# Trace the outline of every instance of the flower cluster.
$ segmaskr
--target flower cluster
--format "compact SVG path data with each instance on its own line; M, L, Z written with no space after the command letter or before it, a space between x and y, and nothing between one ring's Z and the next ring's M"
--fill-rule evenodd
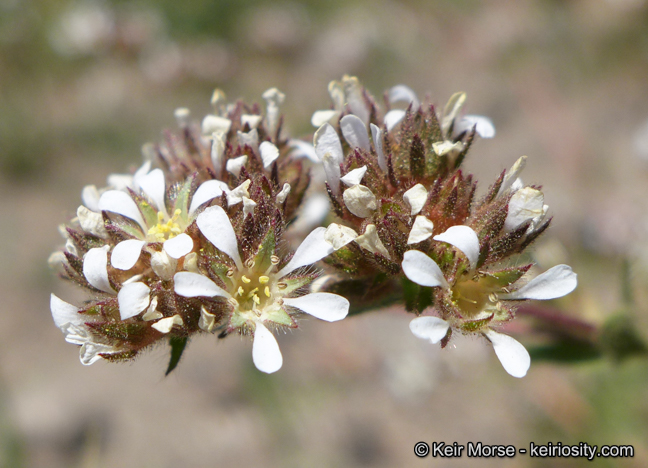
M567 265L559 265L529 280L530 264L519 265L520 254L548 228L547 207L539 187L524 185L519 177L527 158L520 158L509 171L504 171L483 197L476 199L476 182L460 168L476 136L491 138L496 132L489 118L461 114L465 93L453 94L442 113L401 84L385 93L387 108L383 111L355 77L345 77L328 85L334 108L314 112L311 122L317 128L311 144L283 136L279 109L285 96L275 88L264 92L265 107L228 102L220 89L212 97L213 113L194 124L187 109L175 110L180 132L166 132L163 144L144 146L145 164L131 176L112 175L106 188L85 187L77 216L61 230L66 238L65 251L53 254L50 262L62 268L62 275L88 290L92 297L80 308L51 295L53 319L70 343L81 345L81 361L88 365L102 358L113 361L128 360L160 340L167 339L173 350L168 372L175 367L190 337L197 332L218 333L220 339L234 333L253 336L253 362L260 371L271 373L282 367L282 356L271 330L298 327L296 316L304 313L329 322L343 319L352 310L374 310L381 305L399 303L418 316L409 325L415 336L446 345L454 333L479 335L491 342L506 371L517 378L526 374L531 359L521 343L495 330L514 317L516 305L526 299L550 299L566 295L576 287L576 276ZM309 199L305 196L310 180L309 169L324 171L326 182L308 195L326 190L336 223L313 229L292 254L286 251L284 235Z

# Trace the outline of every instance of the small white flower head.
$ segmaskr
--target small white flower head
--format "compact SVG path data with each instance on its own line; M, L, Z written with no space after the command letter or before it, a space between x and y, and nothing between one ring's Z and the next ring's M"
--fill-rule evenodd
M315 293L299 296L299 290L312 281L314 276L302 272L304 268L326 256L354 239L342 230L318 228L306 237L289 262L280 269L281 259L275 256L275 232L270 229L254 255L244 259L241 255L237 235L227 213L219 206L211 206L199 215L196 222L201 234L222 254L223 266L213 271L219 277L219 285L205 275L189 272L178 272L174 278L174 287L177 294L184 297L219 297L226 301L229 311L225 328L227 333L236 332L254 335L253 360L258 369L267 373L276 372L282 365L282 357L276 340L270 331L271 328L293 328L297 325L292 317L297 310L327 321L340 320L348 314L349 302L340 296L328 293ZM202 329L212 331L215 326L204 312L201 316Z

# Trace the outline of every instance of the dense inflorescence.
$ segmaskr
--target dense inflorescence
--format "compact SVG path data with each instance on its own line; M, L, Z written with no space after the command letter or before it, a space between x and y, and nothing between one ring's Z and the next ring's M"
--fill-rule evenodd
M567 265L559 265L529 281L527 277L532 264L519 264L520 255L550 224L540 187L524 185L519 176L527 158L520 158L509 171L504 171L482 197L476 198L477 181L462 171L462 164L476 136L493 137L493 123L481 116L461 115L465 94L454 94L441 113L401 84L385 93L386 112L353 76L328 85L334 108L315 112L311 122L317 127L312 144L283 137L279 107L285 96L273 88L264 93L265 109L240 102L229 104L218 89L211 100L215 112L194 125L187 109L175 110L180 133L166 132L163 144L144 146L145 164L131 176L109 176L107 188L85 187L76 218L62 229L66 239L65 251L52 255L51 262L63 269L63 276L90 291L92 298L80 309L52 295L51 312L69 342L81 345L81 361L88 365L102 358L113 361L127 360L164 338L173 348L169 371L175 367L190 336L199 332L216 333L222 338L234 332L252 336L254 364L265 373L279 370L283 359L271 330L297 327L295 316L303 312L327 321L341 320L350 312L374 310L381 305L399 303L418 316L409 325L415 336L446 345L454 332L485 336L491 343L508 373L521 378L529 367L528 353L516 340L495 330L514 317L516 304L525 299L550 299L567 294L576 287L576 276ZM313 229L291 255L284 236L303 205L319 191L327 191L335 223ZM327 183L308 189L311 171L323 173Z

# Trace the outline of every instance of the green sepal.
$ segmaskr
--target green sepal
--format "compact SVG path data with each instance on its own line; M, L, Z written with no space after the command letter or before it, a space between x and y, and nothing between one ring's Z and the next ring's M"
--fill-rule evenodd
M283 308L279 307L271 312L267 313L267 320L271 321L280 325L283 325L292 328L296 328L296 324L293 318Z
M145 322L106 322L100 323L94 322L87 325L98 335L112 339L130 343L138 343L145 337L148 326Z
M158 225L158 213L156 209L151 206L148 202L143 199L138 199L140 200L136 200L138 206L143 216L146 225L150 227Z
M265 272L271 265L271 259L275 252L275 236L274 229L270 227L258 250L254 259L256 271Z
M226 285L231 283L229 278L227 278L227 273L230 268L226 265L214 259L214 260L209 261L209 266L210 270L218 276Z
M498 271L492 271L485 273L485 279L484 277L485 284L489 287L495 287L502 288L511 285L517 281L531 268L532 264L529 264L521 267L513 267Z
M176 198L174 210L181 209L180 219L186 224L188 224L189 199L190 199L189 195L191 191L195 177L195 176L188 177L178 192Z
M473 333L480 330L485 326L493 320L494 314L492 314L486 318L475 320L461 322L461 329L466 332Z
M180 337L172 336L169 338L169 342L171 349L170 360L166 371L165 376L169 375L177 366L180 360L188 342L188 337Z
M303 276L288 278L283 277L279 282L284 283L288 286L286 288L281 290L281 295L286 296L300 288L308 284L313 281L314 277L309 275L310 276Z

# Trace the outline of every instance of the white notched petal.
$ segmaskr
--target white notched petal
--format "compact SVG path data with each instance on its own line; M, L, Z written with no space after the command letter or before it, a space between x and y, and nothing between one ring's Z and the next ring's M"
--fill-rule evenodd
M155 150L151 147L146 144L141 148L144 153L144 157L148 159L144 162L142 166L136 170L132 177L132 187L136 190L140 190L140 180L149 173L152 164L151 160L155 155ZM145 154L147 150L148 152L148 148L151 148L153 156Z
M256 322L256 329L254 335L253 348L252 352L253 356L253 361L257 369L266 373L273 373L279 370L282 366L283 360L277 341L271 332L260 322Z
M477 235L473 229L467 226L461 225L449 227L445 232L433 237L434 240L449 243L461 251L468 259L471 269L474 269L479 259L480 249L479 240Z
M311 118L311 123L314 127L318 128L325 124L330 122L333 119L339 116L340 112L336 110L321 110L314 112Z
M130 239L121 242L115 246L111 254L111 265L115 268L122 270L129 270L136 264L140 257L142 248L147 242L134 239Z
M146 224L137 205L133 199L125 192L117 190L109 190L102 194L99 201L99 207L101 211L107 211L119 214L135 221L139 224L145 233L148 231Z
M156 320L162 318L163 316L161 312L157 311L158 299L156 295L151 301L147 309L146 313L142 316L142 320L147 321Z
M177 294L184 297L231 297L229 293L221 288L206 276L189 272L179 272L174 275L174 289Z
M358 147L368 152L370 151L370 144L367 132L367 128L361 119L355 115L350 114L343 117L340 121L340 128L345 139L352 149Z
M191 215L203 204L213 199L222 195L223 191L223 186L228 187L223 182L216 180L210 180L201 184L193 195L189 210L189 214Z
M438 343L440 341L447 335L449 327L449 323L439 317L433 316L422 316L416 318L411 321L409 326L412 333L418 338L427 340L434 344Z
M316 132L314 136L314 145L315 151L320 160L324 160L324 155L329 154L335 160L338 165L342 163L344 158L342 147L338 134L332 126L328 123L321 126Z
M338 195L340 191L340 185L341 171L340 166L337 160L334 156L329 153L325 153L322 158L322 164L326 175L326 179L333 195Z
M491 119L487 117L478 115L466 115L455 125L454 132L458 134L464 131L471 131L476 125L476 132L480 137L486 139L495 137L495 128Z
M340 181L344 183L346 186L350 187L359 184L364 176L367 170L367 166L362 166L362 167L354 169L350 171L344 176L340 178Z
M380 239L377 232L376 226L373 223L366 226L364 233L356 238L355 241L360 247L375 254L379 254L388 259L391 259L388 251Z
M520 378L525 376L530 366L531 360L528 352L524 346L510 336L502 334L490 330L485 333L486 337L490 340L497 356L507 373L516 378Z
M81 195L83 203L87 208L95 212L100 211L99 206L100 193L95 185L86 185L82 190L82 195Z
M286 183L284 183L282 190L277 194L276 199L277 204L281 204L284 203L291 190L291 188L290 184Z
M577 274L573 272L570 266L564 264L555 266L531 280L531 281L519 289L508 294L501 294L497 297L504 300L521 300L525 299L538 300L547 300L562 297L572 292L577 286Z
M161 333L165 334L170 332L174 325L182 326L184 324L181 316L177 314L173 316L161 319L151 326L153 328L157 330Z
M335 250L337 250L343 247L357 238L358 234L352 229L346 226L340 225L332 222L326 229L324 236L324 239L332 245Z
M241 124L242 126L249 125L250 129L254 129L258 127L261 122L264 116L252 114L244 114L242 115L241 116Z
M414 111L418 110L420 104L416 94L413 90L405 85L397 85L391 88L388 93L388 99L391 105L398 102L405 102L408 104L412 103L412 110Z
M433 149L438 156L443 156L448 155L453 156L459 153L464 147L464 143L460 142L453 142L446 140L442 142L436 142L432 144Z
M71 344L82 345L92 339L87 328L82 324L74 324L69 322L64 324L60 327L62 332L64 336L65 341Z
M51 312L55 325L59 328L68 323L75 324L81 324L84 322L82 315L78 314L78 309L77 307L62 300L53 294L51 294L50 301L50 306Z
M331 322L340 320L346 317L348 313L350 304L348 300L343 297L336 294L328 293L313 293L295 298L283 298L284 304L298 309L319 319Z
M277 147L272 143L268 141L265 141L260 144L259 149L261 156L263 162L264 168L268 168L279 156L279 151Z
M223 117L212 115L207 115L203 120L201 126L202 134L211 136L214 133L218 133L225 134L229 132L232 122L228 119Z
M87 341L80 347L80 360L83 365L91 365L98 361L102 359L99 353L107 354L111 354L115 352L115 351L111 346L103 344Z
M403 120L406 114L406 110L397 109L393 109L395 110L391 110L385 115L384 120L385 125L388 132L390 131Z
M83 264L83 272L88 283L97 289L109 293L113 293L115 292L110 284L107 270L108 258L107 253L109 249L108 245L100 248L92 248L84 255Z
M502 196L510 187L511 189L513 185L518 179L520 174L524 168L527 160L527 156L522 156L516 161L509 171L507 171L504 177L497 196Z
M167 240L163 243L163 248L170 257L174 259L179 259L189 253L193 250L193 240L187 233L182 233L177 236Z
M238 269L242 271L243 267L238 248L238 244L235 232L227 214L222 207L216 205L205 209L197 218L196 222L199 229L204 236L217 248L234 260Z
M177 260L172 258L163 250L159 252L153 252L151 255L151 268L157 276L164 280L171 280L177 268ZM186 265L186 258L185 263Z
M243 216L247 218L247 215L253 213L254 211L254 207L258 204L249 198L244 198L243 201Z
M226 195L228 202L228 206L233 206L237 204L242 202L245 198L249 198L249 194L248 189L251 184L251 180L248 179L240 185L234 189L229 191L225 190Z
M201 314L198 325L200 329L209 332L213 332L217 325L215 320L217 315L209 313L204 306L201 309Z
M139 282L125 284L118 293L118 299L120 315L121 319L124 320L135 316L147 309L150 303L150 289L146 284Z
M421 211L427 200L428 193L424 186L419 183L414 186L408 190L403 194L403 198L409 205L411 209L411 216L417 215Z
M295 139L293 139L288 141L288 145L291 149L289 154L294 158L298 159L304 157L314 162L321 162L320 158L318 157L313 145L310 143Z
M239 177L242 167L247 163L248 157L247 155L244 155L233 159L229 159L226 163L226 170L232 174L236 177Z
M449 286L441 270L435 261L422 252L415 250L405 252L402 267L407 278L416 283L423 286L433 287L440 286L448 289Z
M257 151L259 145L258 142L258 133L256 127L248 132L244 132L238 131L237 134L237 138L240 146L243 147L248 146Z
M378 127L372 123L370 125L374 146L377 156L377 161L379 166L385 173L388 171L387 164L383 149L383 141L382 130Z
M152 200L158 211L162 211L163 213L167 214L165 199L166 193L166 186L164 174L162 170L158 168L152 171L140 179L139 182L140 187L148 197Z
M423 241L427 239L432 236L433 232L434 226L433 222L428 219L424 216L420 215L416 217L409 235L408 239L407 244L415 244Z
M297 249L291 260L276 274L278 279L303 266L309 265L329 255L335 250L332 244L325 239L326 228L320 227L313 230L304 240Z
M81 228L88 233L104 239L108 238L108 233L105 228L102 213L93 211L82 205L77 208L77 215Z
M542 192L536 189L529 187L524 187L514 192L509 202L508 211L504 226L505 231L512 231L526 221L531 220L533 225L537 225L544 217L546 213L544 202L544 196Z
M359 184L345 190L343 194L343 201L350 212L356 216L362 218L369 218L378 207L376 197L370 189L362 185Z

